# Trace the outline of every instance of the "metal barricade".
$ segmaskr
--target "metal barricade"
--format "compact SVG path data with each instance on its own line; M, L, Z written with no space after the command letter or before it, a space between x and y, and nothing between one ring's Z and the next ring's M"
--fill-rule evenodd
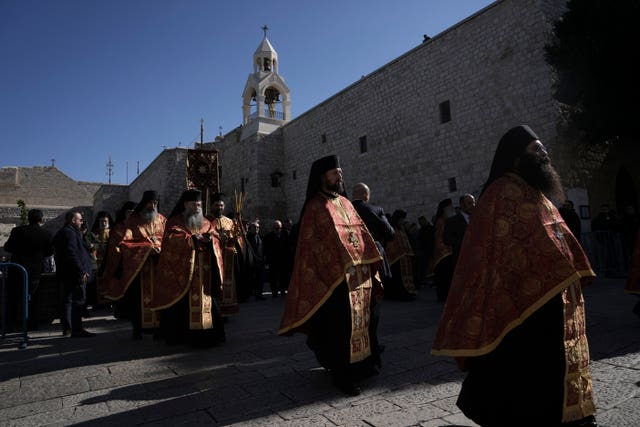
M0 272L2 276L2 308L1 314L2 330L2 339L5 339L6 335L6 327L7 321L6 317L7 305L7 274L10 267L13 267L22 273L23 283L23 300L24 306L23 327L23 340L21 344L19 344L19 348L22 349L26 348L28 344L28 306L30 296L28 286L28 274L25 268L20 264L9 262L0 262ZM8 303L14 303L12 300Z
M595 231L597 232L582 233L580 241L591 263L593 270L598 274L604 275L606 277L626 277L628 267L625 261L624 252L620 233L608 231Z

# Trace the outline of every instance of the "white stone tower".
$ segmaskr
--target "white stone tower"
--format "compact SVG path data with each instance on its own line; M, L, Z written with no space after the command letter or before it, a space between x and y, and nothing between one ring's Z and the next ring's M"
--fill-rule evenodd
M264 37L253 56L253 73L249 75L243 92L243 127L241 136L242 140L250 136L258 134L264 135L269 134L291 120L290 103L290 91L284 80L278 73L279 62L277 53L267 38L267 28L266 24L263 28Z

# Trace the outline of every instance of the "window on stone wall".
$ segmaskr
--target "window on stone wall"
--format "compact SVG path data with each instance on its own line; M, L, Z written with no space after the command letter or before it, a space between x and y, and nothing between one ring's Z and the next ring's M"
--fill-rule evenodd
M362 136L359 138L360 148L360 154L365 153L368 151L367 142L367 136L365 135L366 136Z
M321 143L326 143L327 141L327 139L326 134L322 134L321 137Z
M456 178L454 177L450 178L449 177L448 182L449 192L456 192L457 190L457 185Z
M292 180L296 180L297 178L297 171L295 170L293 170L292 175Z
M281 172L276 172L278 171L271 173L271 186L275 188L280 187L281 185L281 179L283 175Z
M440 120L440 124L445 123L451 121L451 117L450 102L448 99L447 101L442 102L439 104Z

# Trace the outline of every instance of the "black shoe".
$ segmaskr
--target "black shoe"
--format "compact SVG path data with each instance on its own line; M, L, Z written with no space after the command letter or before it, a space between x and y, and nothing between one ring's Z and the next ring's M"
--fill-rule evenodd
M632 311L634 314L640 317L640 302L638 302L634 307Z
M71 331L66 329L64 331L63 329L62 336L66 337L70 337L71 335Z
M598 427L597 420L596 422L595 416L591 415L591 416L586 417L579 420L567 423L562 423L563 427L565 426L570 427Z
M361 389L355 384L351 381L347 379L338 379L334 378L333 383L335 387L344 393L350 396L357 396L361 394Z
M71 337L74 338L90 337L94 337L97 335L94 333L92 333L84 329L82 329L80 330L71 332Z
M139 331L134 331L132 334L132 339L137 341L138 340L142 340L143 338L143 336L141 332Z
M379 371L373 366L365 366L367 367L362 367L358 369L353 372L352 377L357 380L363 380L379 374Z

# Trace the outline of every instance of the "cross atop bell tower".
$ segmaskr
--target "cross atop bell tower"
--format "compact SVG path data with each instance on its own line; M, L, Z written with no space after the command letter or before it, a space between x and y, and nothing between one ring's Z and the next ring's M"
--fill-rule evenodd
M264 134L269 134L287 122L291 120L290 105L290 91L283 78L279 74L279 63L278 54L271 44L267 36L269 26L265 25L261 27L263 31L263 38L253 56L253 73L249 75L243 93L243 130L241 138L257 133Z

